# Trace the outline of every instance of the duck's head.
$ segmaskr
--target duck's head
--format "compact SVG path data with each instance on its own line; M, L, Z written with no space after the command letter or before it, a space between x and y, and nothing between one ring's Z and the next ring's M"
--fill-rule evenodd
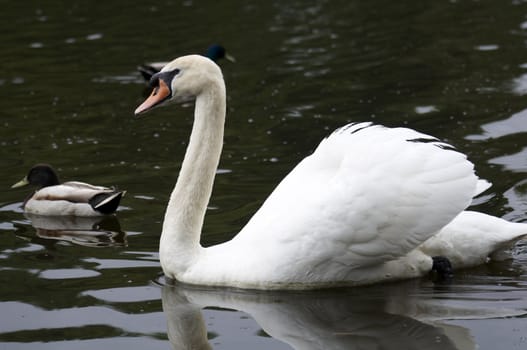
M234 62L236 61L234 57L227 53L225 48L223 46L216 44L212 44L214 45L209 46L206 51L205 56L216 62L221 59L225 58L229 61Z
M155 107L167 104L169 102L187 102L194 99L210 86L220 81L222 82L223 77L220 69L212 60L200 55L188 55L176 59L167 64L161 71L153 75L149 83L153 90L151 94L135 111L136 115L146 112Z
M36 186L40 188L44 187L57 185L60 183L57 174L51 166L47 164L37 164L31 168L26 176L20 181L11 186L11 188L15 188L20 187L27 185L32 185Z

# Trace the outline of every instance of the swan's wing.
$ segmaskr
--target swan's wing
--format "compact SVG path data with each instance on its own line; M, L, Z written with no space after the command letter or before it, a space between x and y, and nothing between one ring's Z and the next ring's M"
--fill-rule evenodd
M302 161L278 186L255 215L233 241L246 246L255 246L262 252L267 252L271 256L298 256L298 260L310 259L313 265L330 261L353 267L358 267L381 263L405 255L444 226L469 205L476 189L478 179L474 173L473 166L462 153L432 137L407 128L387 128L366 123L348 125L336 131L322 142L313 154Z

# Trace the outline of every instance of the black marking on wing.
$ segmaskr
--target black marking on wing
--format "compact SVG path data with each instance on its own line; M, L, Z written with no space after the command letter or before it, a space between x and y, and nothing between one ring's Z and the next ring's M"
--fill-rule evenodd
M342 128L336 129L338 130L342 132L343 132L356 125L358 123L350 123L346 125L341 127Z
M353 134L370 127L374 126L374 124L370 123L366 125L365 125L362 127L356 129L351 132L351 134Z
M375 126L380 126L369 122L366 122L362 123L350 123L337 129L332 133L337 134L344 133L347 131L351 128L355 127L360 124L364 124L363 126L358 128L351 131L350 134L353 134L364 129Z
M456 151L455 147L449 144L442 142L438 139L433 137L427 138L424 137L422 138L409 139L405 141L419 143L433 143L434 145L435 146L445 150L449 150Z
M457 151L457 149L453 146L445 143L442 143L434 145L442 149L447 150L453 151Z
M429 143L440 142L440 140L436 138L430 137L432 138L426 138L422 137L424 138L418 138L405 140L409 142L422 143Z

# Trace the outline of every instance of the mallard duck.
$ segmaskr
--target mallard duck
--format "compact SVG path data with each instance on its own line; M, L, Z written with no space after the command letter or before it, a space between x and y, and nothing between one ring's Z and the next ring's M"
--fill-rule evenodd
M14 184L11 188L16 188L28 185L37 186L37 190L24 201L23 206L25 212L38 215L57 216L69 215L74 216L98 216L111 214L115 212L125 191L120 191L110 188L100 186L96 186L81 182L73 181L66 182L61 184L57 174L53 168L47 164L37 164L30 169L27 175L20 181Z
M235 62L235 58L227 53L224 47L217 44L215 44L208 47L204 55L215 62L219 60L224 58L232 62ZM151 78L154 74L159 72L168 62L152 62L148 63L142 64L137 67L138 70L146 81L149 82Z
M160 240L159 255L162 268L167 278L190 284L258 289L305 289L361 285L423 276L434 270L446 270L469 267L485 263L491 254L527 234L527 224L510 222L481 213L466 210L473 198L491 185L475 176L474 166L460 151L436 138L408 128L390 128L366 122L349 124L339 128L321 142L312 154L305 158L285 177L241 231L229 241L208 247L200 246L200 235L222 149L226 108L226 90L221 70L214 62L199 55L189 55L174 60L151 78L153 93L135 110L135 114L145 113L157 106L187 100L189 95L195 98L194 123L177 181L167 206Z

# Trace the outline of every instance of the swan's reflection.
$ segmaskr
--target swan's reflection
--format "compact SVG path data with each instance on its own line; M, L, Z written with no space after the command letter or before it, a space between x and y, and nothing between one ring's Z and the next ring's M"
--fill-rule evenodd
M438 299L434 299L433 293L427 296L411 297L420 291L413 283L342 291L270 293L233 291L218 289L197 289L179 285L163 286L163 308L168 320L168 335L174 349L212 349L207 340L207 331L201 310L205 307L216 307L239 310L248 313L266 333L298 350L315 349L472 349L476 347L468 329L458 326L441 323L441 316L448 315L447 319L456 318L470 318L474 310L446 307L438 304ZM480 318L485 311L479 310Z
M63 216L58 217L34 215L25 212L25 216L30 220L31 225L35 228L37 237L48 240L65 241L82 246L95 247L121 246L126 245L126 234L122 231L118 220L116 216L94 217L85 217Z

